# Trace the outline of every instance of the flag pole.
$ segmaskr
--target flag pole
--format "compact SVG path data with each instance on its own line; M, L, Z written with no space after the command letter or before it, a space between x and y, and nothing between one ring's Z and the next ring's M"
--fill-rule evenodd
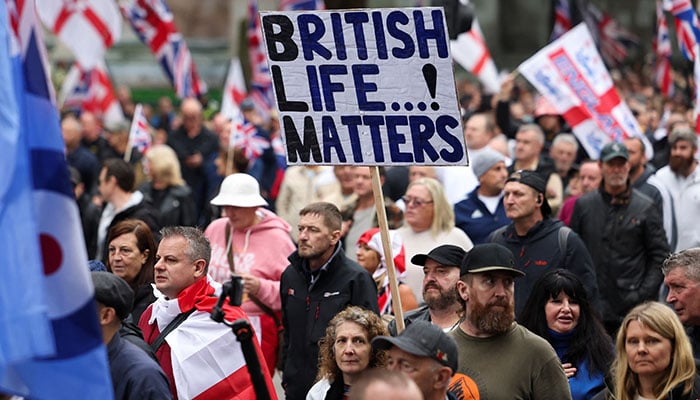
M396 322L397 334L399 334L404 330L405 326L400 296L398 287L398 283L389 236L389 231L385 205L380 178L378 166L372 166L370 169L372 181L372 186L375 200L375 204L385 258L389 281L392 300L392 307Z
M225 177L231 175L233 172L234 150L233 135L233 128L234 126L233 121L231 121L229 131L229 141L227 151L227 156L225 168Z

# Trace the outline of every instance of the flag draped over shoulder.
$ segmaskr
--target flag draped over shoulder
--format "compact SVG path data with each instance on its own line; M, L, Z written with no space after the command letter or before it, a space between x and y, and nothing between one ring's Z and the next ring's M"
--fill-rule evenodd
M572 128L574 133L592 158L597 158L603 145L611 141L621 141L627 137L636 136L645 141L647 150L651 147L626 103L621 99L614 86L609 73L596 49L595 44L586 25L581 23L560 38L543 48L517 68L553 106Z
M247 92L242 67L240 61L236 56L231 61L222 96L222 102L221 113L228 118L233 118L240 114L239 104L245 99Z
M114 92L104 61L100 61L91 68L86 69L75 63L68 72L64 80L59 97L59 102L62 110L69 110L88 111L98 116L106 123L122 120L124 116L123 112Z
M3 76L2 103L2 147L5 176L0 181L3 197L0 206L0 242L3 248L0 252L0 267L3 271L0 293L0 319L0 391L41 399L111 399L113 395L106 353L97 316L77 206L70 183L53 90L46 66L45 50L33 2L7 0L1 4L0 27L6 39L8 35L15 51L1 56L1 65L10 60L18 62L12 79ZM18 117L14 126L7 114L14 106ZM9 87L15 86L13 99L7 96ZM6 10L8 10L11 29L8 34Z
M70 49L80 64L86 68L91 68L103 60L106 50L119 40L121 34L122 20L116 5L113 1L95 0L36 0L38 14L43 23Z
M175 88L177 96L181 98L192 97L198 97L207 93L207 87L204 81L198 76L195 65L190 52L182 36L177 29L174 22L174 17L164 0L125 0L120 3L121 11L143 43L147 45L161 65L167 77Z

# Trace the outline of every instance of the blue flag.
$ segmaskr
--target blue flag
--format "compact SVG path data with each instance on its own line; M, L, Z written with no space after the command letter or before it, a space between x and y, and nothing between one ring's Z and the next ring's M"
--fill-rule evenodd
M33 1L9 1L0 2L0 89L0 247L0 271L3 277L0 281L0 390L34 399L113 399L113 394L106 352L97 318L93 289L88 270L86 252L80 229L80 220L69 177L53 90L46 66L45 49L36 17Z

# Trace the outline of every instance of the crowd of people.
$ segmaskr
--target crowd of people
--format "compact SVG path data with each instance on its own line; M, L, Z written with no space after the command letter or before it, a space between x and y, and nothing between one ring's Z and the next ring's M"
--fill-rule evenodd
M405 391L404 398L445 399L696 399L700 392L694 359L700 352L700 236L700 178L697 166L698 141L688 105L676 98L664 102L634 74L618 78L616 86L631 107L645 135L603 145L600 155L588 155L561 116L521 81L508 76L496 96L485 96L474 82L458 83L469 166L378 166L383 193L374 193L370 166L286 166L274 152L281 133L275 112L263 118L250 100L240 106L266 144L257 153L244 148L228 149L231 122L218 113L206 122L202 105L197 99L183 99L177 112L166 98L149 111L154 143L144 154L128 146L128 122L104 124L91 112L65 113L61 126L88 254L93 272L98 308L117 398L230 398L256 398L255 373L274 399L273 375L279 369L286 399L370 398L388 387ZM249 363L230 329L208 318L218 296L234 274L240 278L241 305L224 305L226 320L246 319L255 333L251 351L259 360L259 371L248 371ZM390 230L386 235L392 258L385 254L377 211L383 203ZM398 293L391 291L393 275ZM138 369L124 370L132 362Z

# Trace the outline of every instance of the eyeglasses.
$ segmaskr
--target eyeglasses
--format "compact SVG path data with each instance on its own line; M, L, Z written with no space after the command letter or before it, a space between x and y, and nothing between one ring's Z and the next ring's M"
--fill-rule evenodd
M422 207L425 205L433 203L433 201L423 200L422 200L418 198L403 196L402 199L408 207L412 204L416 206L417 207Z

